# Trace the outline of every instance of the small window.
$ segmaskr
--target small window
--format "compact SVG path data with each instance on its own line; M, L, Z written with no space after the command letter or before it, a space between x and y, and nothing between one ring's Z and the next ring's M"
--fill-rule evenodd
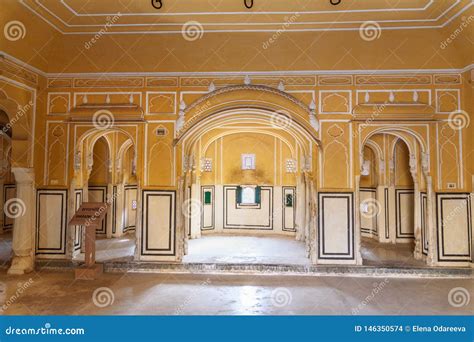
M239 186L238 188L237 186L236 196L237 204L240 205L257 205L261 203L261 189L259 186L255 187L256 186Z
M212 204L212 195L211 191L205 191L204 194L204 203L205 205L209 205Z
M242 157L242 170L255 170L255 154L242 154L241 159Z
M285 206L288 207L293 207L293 194L286 194L285 199Z

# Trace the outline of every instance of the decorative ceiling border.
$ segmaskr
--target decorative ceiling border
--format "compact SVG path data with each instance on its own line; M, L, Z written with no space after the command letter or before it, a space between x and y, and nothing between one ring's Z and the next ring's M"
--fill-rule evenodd
M360 69L348 70L310 70L276 71L244 71L198 72L117 72L95 73L56 73L46 72L31 65L3 51L0 51L0 58L2 57L42 76L50 78L83 77L99 77L103 76L114 77L128 77L132 76L139 77L153 76L160 77L215 77L219 76L223 77L234 76L306 76L333 75L380 75L433 74L461 74L469 71L474 70L474 63L459 69L454 68L448 69L395 69L373 70Z

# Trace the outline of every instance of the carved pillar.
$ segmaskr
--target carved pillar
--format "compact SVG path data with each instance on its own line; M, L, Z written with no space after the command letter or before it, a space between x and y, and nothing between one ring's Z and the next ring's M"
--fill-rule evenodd
M34 270L35 247L35 215L36 209L34 179L34 168L11 168L16 180L17 188L17 200L25 207L24 214L16 217L14 222L12 247L13 251L13 259L8 274L21 275L30 272Z
M355 176L355 186L354 203L355 217L354 242L355 248L354 253L356 265L362 265L363 261L362 262L361 249L361 232L360 228L361 224L360 215L361 217L360 202L360 176Z
M113 219L115 220L115 233L111 233L113 237L121 237L123 234L123 229L125 225L124 219L126 210L128 210L128 203L126 203L124 184L122 183L116 185L116 192L112 201L109 205L114 206L115 204L115 214Z
M432 177L427 175L426 179L427 193L427 225L426 229L427 233L428 247L427 264L431 266L435 266L438 264L437 259L437 236L436 227L435 198L435 194L433 190Z
M177 261L181 262L183 257L185 253L186 236L185 223L185 219L184 214L182 210L185 196L184 189L184 178L179 176L178 183L177 196L176 201L177 205L175 209L176 211L176 230L177 242L176 251Z
M187 215L191 215L190 220L191 218L191 238L193 239L201 237L201 212L202 208L201 197L201 189L200 176L196 174L194 183L192 184L191 189L192 196L191 201L190 199L182 209L188 211L189 208L192 211Z
M302 173L297 180L297 185L296 194L297 198L296 203L296 209L295 213L296 217L296 241L303 241L304 232L306 212L306 196L304 176Z

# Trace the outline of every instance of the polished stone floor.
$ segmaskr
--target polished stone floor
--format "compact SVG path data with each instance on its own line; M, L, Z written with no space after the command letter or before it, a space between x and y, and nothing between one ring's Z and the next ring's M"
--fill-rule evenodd
M188 263L246 263L277 264L289 264L310 265L309 259L306 256L305 247L303 243L294 239L293 237L277 236L243 236L211 235L188 241L188 254L184 257L183 262Z
M100 262L117 261L132 261L135 249L135 237L134 232L129 232L129 233L119 238L113 238L109 239L103 238L98 238L96 241L96 260ZM77 255L74 259L78 261L84 261L84 254L82 253Z
M309 260L306 256L304 244L291 237L279 236L243 236L214 235L188 241L188 254L182 260L186 263L237 263L309 265ZM381 244L369 239L363 238L361 242L361 251L364 265L373 266L414 267L424 266L424 262L413 259L413 244ZM135 232L131 232L120 238L106 239L102 238L96 240L96 258L98 262L120 261L132 261L135 249ZM7 267L11 259L11 233L0 235L0 268ZM74 259L80 261L84 260L84 254L80 254Z
M116 273L108 273L93 281L75 281L71 270L59 272L45 271L19 277L8 276L3 269L0 273L0 286L7 290L2 301L6 304L5 314L50 315L90 315L123 314L127 315L150 314L178 315L182 314L201 315L348 315L356 314L371 315L469 315L474 311L474 301L454 302L450 299L450 292L461 287L466 295L472 296L473 285L471 279L425 279L326 277L311 277L236 275L191 275ZM24 291L18 295L20 286Z

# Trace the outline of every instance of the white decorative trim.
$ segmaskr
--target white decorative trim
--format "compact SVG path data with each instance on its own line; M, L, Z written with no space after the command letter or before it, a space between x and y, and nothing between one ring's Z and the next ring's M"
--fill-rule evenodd
M146 104L145 106L146 110L145 115L175 115L177 112L177 105L178 107L177 100L177 94L176 92L168 91L147 91L146 94ZM164 94L172 94L174 97L174 112L170 113L150 113L149 108L149 95L155 95Z
M71 108L71 93L67 92L50 92L49 94L48 92L47 103L47 115L53 116L60 115L66 115L69 113L50 113L51 108L50 105L51 102L50 101L51 95L67 95L67 100L68 102L67 107L67 111L69 112Z
M319 114L352 114L353 105L352 104L352 90L320 90L319 93ZM349 100L350 101L346 102L348 108L348 112L324 112L323 110L323 106L324 102L322 98L322 94L329 94L327 93L331 93L337 96L343 97L342 96L337 94L342 93L348 93L349 95Z
M461 93L460 89L437 89L435 90L436 102L436 112L439 114L449 114L452 112L441 112L440 110L440 106L439 97L438 93L443 92L453 92L457 93L457 110L459 111L461 108Z

